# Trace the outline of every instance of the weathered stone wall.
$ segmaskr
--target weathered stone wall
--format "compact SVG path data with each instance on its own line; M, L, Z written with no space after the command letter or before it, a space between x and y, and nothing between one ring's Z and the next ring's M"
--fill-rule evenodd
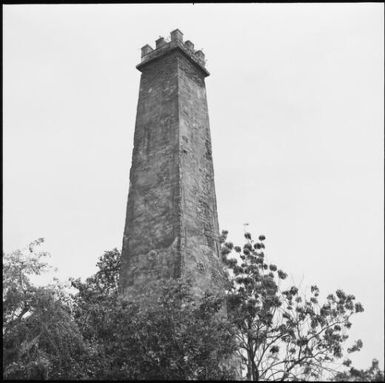
M179 143L178 128L178 87L177 64L174 57L168 56L156 64L146 67L141 77L134 141L134 145L130 175L130 186L127 207L126 224L123 241L121 276L121 287L125 287L142 283L147 277L151 278L155 275L162 277L176 277L180 275L180 267L178 263L178 237L179 229L178 206L179 177L178 154Z
M208 111L204 78L209 73L203 70L180 49L172 49L162 55L154 53L155 58L140 68L142 72L137 111L125 231L124 232L120 281L121 292L129 294L147 280L157 278L176 278L181 277L192 280L195 291L199 295L206 290L221 290L223 286L222 266L219 260L218 224Z
M184 276L195 281L194 286L196 290L211 290L221 286L220 276L221 266L219 262L219 232L214 181L214 175L210 132L204 75L182 54L178 54L179 104L180 158L183 219L182 224L182 260Z

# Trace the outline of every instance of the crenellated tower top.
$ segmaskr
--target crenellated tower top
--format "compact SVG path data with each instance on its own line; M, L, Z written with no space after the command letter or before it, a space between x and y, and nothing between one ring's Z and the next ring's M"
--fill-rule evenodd
M155 49L147 44L141 48L141 62L135 67L140 71L149 63L166 55L177 49L183 53L186 57L202 71L205 77L210 75L205 66L206 64L205 56L202 50L195 50L192 42L188 40L183 43L183 33L178 29L176 29L170 33L170 39L166 40L163 37L159 37L155 42Z

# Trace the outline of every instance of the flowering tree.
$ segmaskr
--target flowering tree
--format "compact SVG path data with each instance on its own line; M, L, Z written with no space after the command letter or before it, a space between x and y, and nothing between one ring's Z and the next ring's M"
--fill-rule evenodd
M230 320L236 325L239 350L239 357L246 367L248 380L260 380L281 381L302 379L306 380L320 378L326 372L332 372L336 361L343 357L343 346L348 337L347 331L351 326L351 315L364 311L362 305L355 302L355 296L346 294L341 290L337 290L335 294L328 295L324 303L319 302L319 288L312 285L309 297L300 293L298 288L294 286L284 289L280 287L280 282L288 277L284 271L278 269L276 265L265 262L264 249L264 235L259 236L259 241L254 241L249 233L245 234L246 242L243 248L234 245L230 242L226 242L228 232L224 231L222 235L222 257L229 270L229 276L232 286L228 296L228 305ZM348 353L361 350L363 341L359 340L347 349Z

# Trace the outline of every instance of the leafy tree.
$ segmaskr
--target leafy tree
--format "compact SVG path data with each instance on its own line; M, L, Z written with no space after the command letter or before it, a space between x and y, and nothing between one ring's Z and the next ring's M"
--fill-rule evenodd
M118 289L120 262L120 253L116 248L110 251L106 251L102 256L100 256L96 265L99 269L96 274L86 279L84 283L79 279L71 279L72 286L77 290L76 294L72 296L74 300L74 317L82 333L85 340L90 342L94 340L99 328L107 319L107 315L116 307L118 300Z
M76 303L75 316L84 338L92 352L93 357L89 359L86 369L90 378L107 379L224 379L234 377L232 366L228 362L234 350L234 345L232 330L225 317L221 315L222 299L207 294L200 302L192 296L189 284L178 280L155 280L144 287L139 295L129 299L118 296L118 271L120 263L120 253L115 249L100 258L98 263L99 271L84 283L74 279L73 284L79 291L74 297Z
M120 252L116 249L104 253L97 263L98 271L84 282L79 279L71 279L77 293L71 294L59 283L37 288L31 281L31 277L49 270L45 252L38 251L43 239L33 242L27 250L4 255L3 282L3 378L10 379L196 379L203 380L240 378L235 372L235 363L241 361L246 367L248 380L313 380L321 378L325 371L329 373L328 378L337 381L384 381L376 360L369 370L356 370L347 358L342 364L351 369L336 374L334 363L342 358L353 314L363 311L363 306L341 290L327 296L326 301L321 305L318 286L312 286L308 297L300 293L297 287L282 288L287 274L272 264L267 263L263 252L265 236L260 236L256 243L247 232L246 243L242 249L227 241L227 232L222 233L222 257L227 268L231 287L226 299L227 315L223 309L223 298L208 294L200 299L192 296L190 282L178 280L155 280L143 287L135 297L121 297L118 292L120 259ZM361 350L362 343L359 339L345 351L350 353ZM236 352L239 358L233 359Z
M83 353L83 345L80 332L72 319L70 298L60 284L54 284L44 287L37 287L31 281L31 277L49 270L49 266L45 261L48 254L38 250L44 239L39 239L30 244L27 250L18 250L9 254L3 254L3 377L7 379L49 379L72 378L81 376L78 356Z
M288 276L275 265L266 263L263 250L265 237L261 235L258 241L254 241L249 233L245 233L246 243L242 248L227 241L227 234L225 230L222 234L222 257L229 270L229 277L233 285L228 296L228 304L230 319L237 328L236 336L239 343L239 357L247 368L247 380L312 380L322 377L323 373L333 371L333 363L343 357L343 346L348 337L347 331L351 326L351 315L364 311L362 305L355 302L355 296L346 294L341 290L337 290L335 294L328 295L325 303L320 303L318 286L312 286L309 297L300 293L296 285L285 289L280 288L281 282ZM347 349L348 353L361 350L362 341L358 340L353 346Z
M352 367L346 372L341 372L336 374L333 380L341 382L347 381L370 382L384 382L384 371L381 371L379 367L379 363L377 359L373 359L371 367L365 370L359 370L353 367ZM344 364L349 367L351 362L348 361Z

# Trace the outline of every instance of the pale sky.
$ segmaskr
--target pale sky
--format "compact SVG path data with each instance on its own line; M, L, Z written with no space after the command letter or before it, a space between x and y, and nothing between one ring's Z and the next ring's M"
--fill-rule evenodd
M87 277L95 271L97 258L106 250L122 245L140 73L134 67L140 62L140 48L147 43L154 47L156 39L178 28L199 48L203 48L211 76L206 78L220 228L229 230L231 241L243 244L244 222L253 235L265 234L267 257L291 275L292 281L305 287L316 283L325 294L340 288L355 295L366 309L353 320L351 337L363 339L364 349L353 359L358 367L369 367L372 358L379 358L382 367L384 339L384 196L383 166L384 154L384 5L380 3L321 4L81 5L4 5L3 10L3 193L3 235L5 252L17 249L40 237L44 237L54 265L58 267L60 277Z

